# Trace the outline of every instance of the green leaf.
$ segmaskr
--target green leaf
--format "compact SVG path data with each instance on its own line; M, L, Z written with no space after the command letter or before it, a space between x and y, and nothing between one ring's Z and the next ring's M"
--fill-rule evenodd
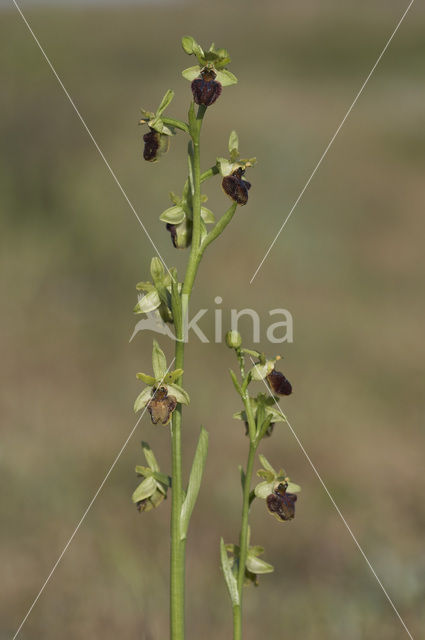
M186 497L182 505L180 519L180 540L186 539L189 524L192 512L196 502L199 492L207 455L208 443L208 433L202 426L195 454L193 461L189 479Z
M141 445L146 461L148 465L152 470L153 471L159 472L159 466L157 461L148 443L144 441L142 441Z
M245 411L241 411L234 413L233 416L232 415L233 419L244 421L247 421L247 419Z
M134 404L134 412L136 413L140 410L145 407L151 398L151 389L150 387L146 387L137 397Z
M179 224L183 221L185 217L185 213L181 206L172 206L164 211L160 216L160 220L167 223L172 224Z
M238 136L235 130L233 130L230 135L229 137L229 141L228 146L229 153L231 153L234 151L238 151L239 147L239 141Z
M265 469L271 472L275 476L276 476L276 472L275 470L264 455L260 453L259 458L259 459L264 469Z
M167 384L168 394L176 397L177 402L187 405L191 402L188 393L179 385L173 383L171 384Z
M156 490L156 481L151 475L143 480L132 494L132 501L135 503L150 497Z
M170 90L168 90L164 96L157 110L156 114L157 116L161 116L161 115L173 99L174 95L174 91Z
M146 384L150 386L153 386L155 383L155 378L149 375L142 373L137 373L136 376L136 378L141 380Z
M213 212L209 209L203 206L201 208L201 215L202 219L206 224L210 224L215 222L215 217Z
M238 81L235 75L229 71L225 69L221 69L223 70L217 70L216 73L216 80L222 84L222 86L229 86L237 83Z
M231 565L226 549L223 539L222 537L220 543L220 548L221 564L225 579L228 590L233 606L239 606L240 602L236 579L232 572Z
M165 384L171 384L173 383L183 375L184 370L180 368L178 368L168 374L167 375L164 380Z
M142 297L138 302L134 308L134 313L148 313L155 310L160 306L161 302L159 295L156 289L154 289Z
M167 371L167 365L165 355L161 348L160 348L158 343L155 339L153 342L152 363L155 378L159 381L163 379Z
M189 36L183 36L182 39L182 46L185 52L189 55L193 54L194 44L195 46L196 42L193 37Z
M188 68L182 71L182 76L186 79L191 82L195 79L200 75L201 67L197 65Z

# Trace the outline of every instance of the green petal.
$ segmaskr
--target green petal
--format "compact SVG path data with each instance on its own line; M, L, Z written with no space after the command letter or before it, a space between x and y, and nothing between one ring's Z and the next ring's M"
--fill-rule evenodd
M180 368L171 372L165 377L164 382L166 384L171 384L173 383L179 378L183 375L184 370Z
M163 222L176 225L181 223L184 219L186 214L185 213L181 206L172 206L164 211L161 215L159 219Z
M150 386L153 386L155 383L155 378L147 374L141 373L137 373L136 376L136 378L141 380L146 384Z
M235 130L233 130L230 135L229 137L228 148L230 154L234 151L238 151L239 145L239 141L238 136Z
M136 503L152 496L156 490L156 480L151 476L146 478L145 478L132 494L132 502Z
M190 403L190 399L188 393L180 386L176 384L167 384L168 394L176 397L177 402L187 405Z
M201 66L197 65L188 68L182 71L182 76L186 79L191 82L199 76L201 71Z

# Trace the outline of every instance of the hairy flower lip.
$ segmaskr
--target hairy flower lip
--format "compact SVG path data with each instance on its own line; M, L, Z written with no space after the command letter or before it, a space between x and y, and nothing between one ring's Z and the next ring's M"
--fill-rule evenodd
M251 183L241 177L245 174L245 170L239 167L229 175L223 177L222 183L222 187L224 191L233 201L242 206L248 202L248 192L251 187Z
M266 497L267 510L279 520L284 521L292 520L295 516L295 502L297 501L297 497L295 494L287 493L286 490L289 484L285 483L281 483L274 489L273 493Z
M212 68L207 67L201 70L200 76L192 81L191 86L193 97L196 104L203 105L207 107L212 105L222 93L222 84L216 80L216 74Z

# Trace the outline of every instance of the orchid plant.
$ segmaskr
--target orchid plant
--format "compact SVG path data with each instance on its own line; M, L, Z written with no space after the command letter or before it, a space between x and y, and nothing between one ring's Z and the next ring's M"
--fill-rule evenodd
M227 51L212 44L206 52L190 35L181 40L184 52L197 58L197 64L184 70L181 75L191 83L192 99L190 103L187 122L164 115L175 95L168 89L155 112L143 109L140 123L149 129L143 136L143 159L155 163L168 151L172 139L179 131L188 136L188 173L180 195L170 194L172 206L167 207L158 217L170 234L173 248L189 250L187 266L181 282L175 268L170 269L157 257L153 257L150 266L151 280L137 283L138 299L134 310L136 314L155 314L157 319L172 329L175 340L175 356L169 364L159 344L153 340L152 373L137 373L137 378L145 385L136 399L133 410L148 413L153 424L169 428L172 466L170 476L161 472L157 459L147 442L141 442L146 465L136 465L136 474L141 480L131 497L139 512L145 513L159 506L171 492L170 640L185 640L185 556L187 535L191 517L200 489L208 449L208 433L202 426L188 481L184 483L182 471L182 433L183 405L189 405L190 399L183 383L187 312L190 298L200 262L207 247L217 239L231 221L238 207L247 204L251 185L245 177L246 171L254 166L255 158L240 158L238 133L231 131L228 142L228 157L218 157L208 169L201 171L200 140L205 114L222 95L222 89L237 83L237 79L227 68L231 61ZM264 499L269 512L281 522L288 522L294 518L297 485L293 484L282 469L276 471L264 456L259 456L262 467L257 473L261 481L255 489L251 489L255 455L262 439L271 435L275 423L284 422L285 418L277 403L278 396L291 394L291 383L274 367L278 359L267 359L265 355L254 350L242 348L242 337L234 330L225 337L228 346L235 350L241 376L231 373L233 383L243 403L243 409L233 417L244 422L249 444L247 466L241 473L243 496L241 529L238 544L226 544L221 540L220 550L221 564L233 607L233 640L242 639L242 597L244 583L258 583L258 576L273 571L273 567L260 557L264 551L263 547L250 545L249 510L254 498ZM222 189L232 203L217 221L213 212L205 206L206 196L201 193L201 184L220 175ZM266 389L252 397L248 392L252 382L262 382ZM245 372L247 357L253 366Z

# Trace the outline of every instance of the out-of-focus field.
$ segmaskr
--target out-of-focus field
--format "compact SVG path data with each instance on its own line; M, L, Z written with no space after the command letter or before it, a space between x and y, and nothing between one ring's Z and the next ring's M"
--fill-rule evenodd
M186 169L184 137L180 134L157 166L142 162L138 107L155 108L167 87L177 92L170 114L184 118L191 91L179 71L193 63L180 48L181 35L191 33L203 44L229 47L239 84L226 90L207 115L203 145L204 168L226 152L229 130L238 129L242 156L257 155L248 207L239 209L226 234L213 245L201 267L191 309L210 308L200 326L212 337L214 298L221 295L225 330L231 309L255 308L262 316L261 348L285 355L284 370L294 386L294 395L282 403L296 431L415 638L423 631L425 587L423 437L424 288L425 52L423 6L414 5L255 281L248 285L253 273L406 6L405 2L237 2L200 3L189 6L69 9L27 7L27 17L167 263L182 268L187 254L177 253L157 216L169 205L167 191L180 192ZM140 388L135 371L150 371L151 333L140 333L130 345L136 282L146 278L153 250L15 9L0 13L1 386L1 639L10 639L134 424L132 404ZM141 462L140 439L148 439L166 472L169 467L169 429L152 426L146 416L130 442L23 629L21 639L66 640L81 638L164 640L168 633L169 500L153 513L138 515L129 500L136 483L134 465ZM288 428L280 424L262 450L276 466L282 464L302 489L294 522L281 526L265 512L264 503L252 506L252 542L266 546L265 559L275 564L275 574L263 577L259 588L246 590L245 638L353 640L406 638L405 632ZM237 465L245 461L247 443L242 426L230 417L240 407L226 370L235 363L225 345L202 344L194 338L187 349L185 385L193 398L184 423L185 469L202 423L211 434L206 476L192 522L188 544L187 638L231 638L231 610L219 565L218 540L237 541L241 498ZM270 347L266 339L269 308L286 307L294 316L294 344ZM206 186L211 208L220 216L228 202L217 181ZM173 346L162 339L169 355Z

